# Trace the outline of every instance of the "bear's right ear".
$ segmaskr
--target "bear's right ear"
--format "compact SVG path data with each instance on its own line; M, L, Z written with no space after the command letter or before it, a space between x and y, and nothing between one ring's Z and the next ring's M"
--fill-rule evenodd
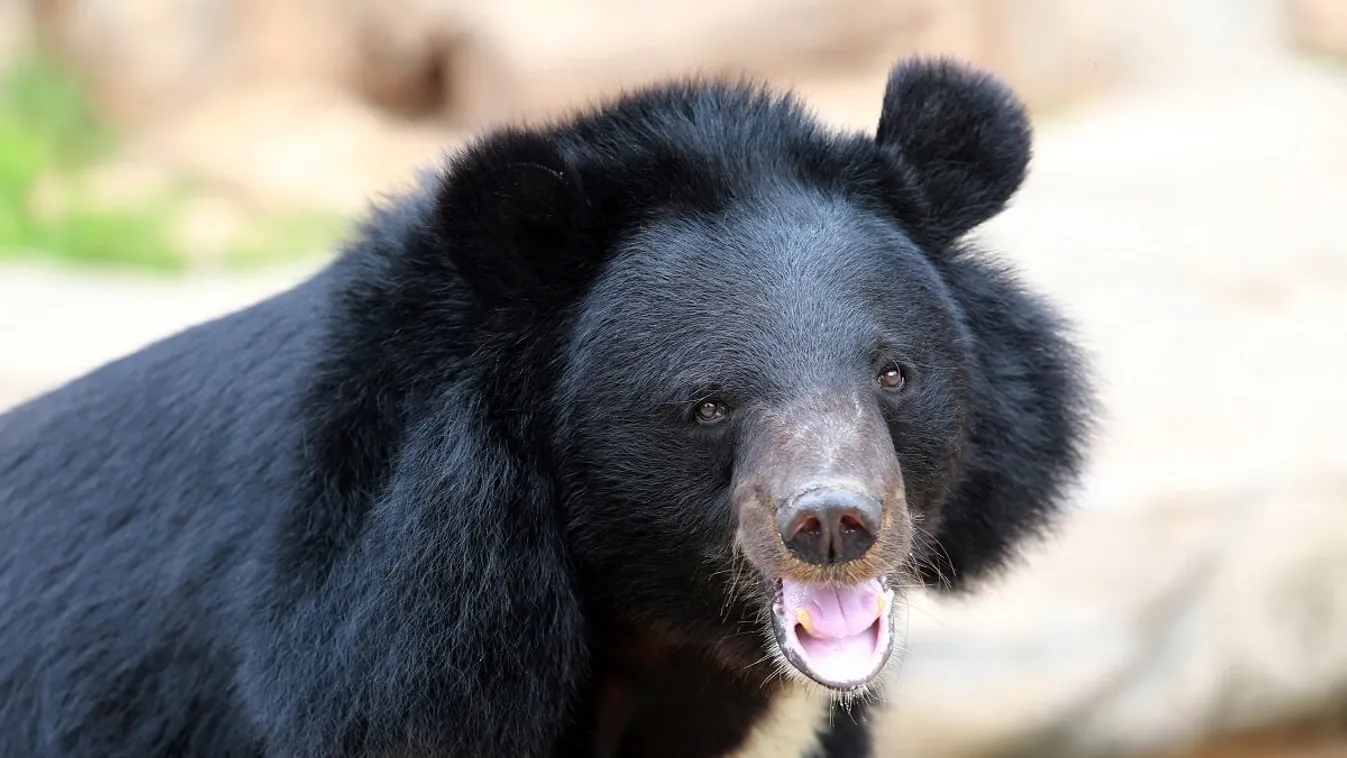
M1009 87L991 75L947 60L937 59L914 59L898 64L889 76L875 142L893 157L906 190L913 192L916 208L905 208L917 232L936 245L946 245L1002 210L1024 179L1030 157L1031 133L1028 112Z
M498 132L468 147L452 162L438 192L434 213L435 232L447 248L458 272L487 307L563 300L580 291L602 263L603 246L588 222L591 214L575 168L569 165L552 139L541 133L514 130Z

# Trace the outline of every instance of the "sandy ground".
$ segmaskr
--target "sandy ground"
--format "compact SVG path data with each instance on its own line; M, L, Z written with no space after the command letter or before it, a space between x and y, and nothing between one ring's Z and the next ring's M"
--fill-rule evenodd
M1079 496L1081 516L1154 507L1157 502L1219 501L1227 494L1272 486L1299 488L1336 505L1347 505L1347 395L1340 386L1347 369L1347 237L1341 226L1347 207L1347 79L1338 71L1289 62L1221 83L1182 84L1112 97L1042 122L1032 177L1012 209L981 232L1080 320L1082 337L1095 356L1108 416L1090 475ZM160 336L240 306L296 281L308 268L290 269L247 278L207 278L170 283L12 267L0 269L0 407L19 401ZM933 732L960 728L996 739L1053 719L1069 707L1070 686L989 683L941 662L968 628L1012 628L1031 636L1042 619L1033 601L967 608L930 601L914 623L912 652L900 691L914 716L893 722L894 755L944 752ZM1096 638L1093 644L1118 667L1143 648ZM1119 555L1111 574L1119 587L1149 557ZM877 91L873 105L840 104L837 116L855 121L877 110ZM1145 730L1152 724L1132 710L1106 717ZM984 694L1008 704L1001 710L976 705ZM1105 578L1091 597L1107 613ZM1301 678L1333 674L1310 665Z

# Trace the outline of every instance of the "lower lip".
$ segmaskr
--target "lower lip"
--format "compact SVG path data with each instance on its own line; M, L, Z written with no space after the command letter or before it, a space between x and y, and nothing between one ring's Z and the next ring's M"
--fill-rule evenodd
M871 672L862 678L848 681L835 681L826 679L815 673L798 652L787 643L788 628L783 609L778 602L773 608L772 619L775 642L783 655L791 666L814 682L835 691L844 692L857 690L866 687L876 680L887 665L892 653L893 643L892 636L893 590L890 589L885 613L876 620L877 630L872 626L861 634L878 634L876 643L881 652ZM780 587L777 582L778 592Z

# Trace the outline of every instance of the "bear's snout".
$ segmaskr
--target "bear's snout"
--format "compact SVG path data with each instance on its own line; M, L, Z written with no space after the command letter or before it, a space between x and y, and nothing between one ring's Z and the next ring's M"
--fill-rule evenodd
M806 678L836 691L856 691L876 680L893 651L901 588L905 583L913 536L901 465L880 405L859 393L818 392L761 411L747 419L754 433L746 436L737 459L737 486L733 489L737 516L736 547L761 576L765 604L780 659Z
M750 562L773 581L787 576L801 581L850 584L900 572L910 552L911 535L901 466L880 409L858 396L836 393L812 395L759 413L750 421L754 433L747 436L736 460L736 479L732 496L737 518L736 547Z
M813 565L826 565L847 563L861 559L875 543L883 520L883 505L877 499L852 490L838 487L810 489L785 500L777 510L778 527L782 540L791 554L800 560Z

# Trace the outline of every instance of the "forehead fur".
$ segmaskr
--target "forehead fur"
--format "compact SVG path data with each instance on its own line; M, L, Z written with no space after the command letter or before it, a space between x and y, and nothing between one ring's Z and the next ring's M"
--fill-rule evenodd
M1017 103L994 81L945 64L938 63L896 68L890 79L877 135L826 131L792 97L749 84L686 81L627 94L586 113L539 128L506 128L485 136L454 156L436 198L431 233L444 242L455 268L486 309L556 307L573 302L592 282L622 237L658 218L683 214L712 214L780 187L803 187L885 215L933 254L1000 209L1019 183L1028 155L1028 126Z
M949 339L953 316L950 300L932 264L894 224L847 202L802 185L758 193L715 214L690 214L653 221L624 240L579 304L567 351L570 373L593 377L636 360L651 385L646 391L662 396L668 387L693 388L710 383L760 393L773 392L779 382L795 389L848 377L853 371L862 381L877 348L885 346L910 353L926 351L932 339Z
M631 94L547 131L568 163L579 170L585 190L601 194L620 187L623 199L641 215L662 209L716 211L767 188L803 184L824 193L863 196L879 207L881 192L897 188L887 173L884 155L867 136L829 131L817 122L794 97L750 84L684 82Z

